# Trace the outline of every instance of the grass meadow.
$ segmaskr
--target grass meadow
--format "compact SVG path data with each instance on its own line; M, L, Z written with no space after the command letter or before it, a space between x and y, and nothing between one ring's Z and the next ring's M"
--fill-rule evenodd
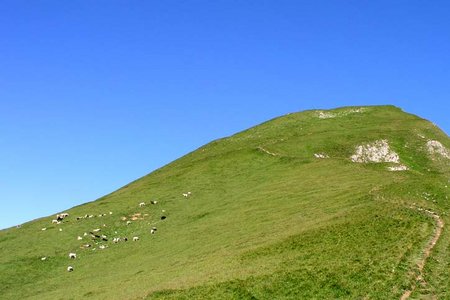
M449 137L429 122L392 106L349 108L326 111L334 116L321 119L318 111L309 111L282 116L229 137L214 141L100 199L66 210L71 215L59 225L50 223L54 216L44 217L13 228L0 231L0 299L335 299L397 299L413 284L417 270L416 264L434 229L433 219L410 206L424 207L439 213L445 223L449 225L450 167L448 159L428 153L425 144L430 139L439 141L450 149ZM445 226L443 234L428 260L423 274L426 284L419 284L413 293L412 298L436 297L450 299L450 233ZM354 153L356 145L386 139L409 171L391 172L387 168L391 163L354 163L348 158ZM109 240L93 242L88 233L97 227ZM128 237L128 242L111 243L112 237ZM158 204L139 207L138 203L158 200ZM68 258L68 252L77 252L75 261ZM315 158L316 153L325 153L329 158ZM187 199L181 194L188 191L193 193ZM66 272L67 265L75 267L73 272ZM157 229L156 234L149 234L154 225ZM76 219L87 214L96 217ZM131 241L132 236L138 236L140 241ZM138 217L127 225L133 216Z

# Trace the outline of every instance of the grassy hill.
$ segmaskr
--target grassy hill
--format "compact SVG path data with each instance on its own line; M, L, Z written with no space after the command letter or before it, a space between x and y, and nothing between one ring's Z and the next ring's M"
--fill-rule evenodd
M430 122L391 106L349 107L325 111L308 111L285 115L226 138L214 141L148 175L143 177L100 199L66 210L70 215L59 224L52 224L52 215L0 232L0 299L341 299L399 299L405 290L412 290L412 298L437 296L441 299L450 299L450 234L446 226L421 271L417 265L436 229L435 219L421 209L427 209L439 215L446 224L450 224L450 178L449 137ZM93 229L100 229L97 235L106 235L108 241L90 237ZM112 242L113 237L127 237L128 241ZM390 166L408 168L403 171L390 171ZM68 258L69 251L78 254L76 259ZM369 162L354 162L359 149L361 153L358 159ZM388 150L377 147L383 143L388 145ZM156 234L149 233L153 226L157 228ZM381 158L382 162L370 162L374 158ZM74 267L73 273L66 270L69 265ZM187 198L181 194L191 192Z

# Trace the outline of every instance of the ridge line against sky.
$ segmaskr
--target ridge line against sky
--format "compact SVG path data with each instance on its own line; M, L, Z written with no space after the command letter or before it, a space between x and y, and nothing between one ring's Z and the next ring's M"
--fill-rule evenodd
M448 134L450 130L450 61L447 56L450 51L450 3L443 1L424 2L420 1L202 1L125 2L121 1L3 1L0 13L0 167L0 229L63 210L100 197L212 140L230 135L278 116L308 109L323 109L347 106L392 104L435 123Z

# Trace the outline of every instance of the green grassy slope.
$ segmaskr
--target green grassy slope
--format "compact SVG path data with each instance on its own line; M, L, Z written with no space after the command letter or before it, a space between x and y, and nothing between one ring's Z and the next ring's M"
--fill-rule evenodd
M333 114L334 118L319 118L321 112L309 111L286 115L229 137L212 142L158 170L98 200L67 210L70 215L61 225L51 224L52 216L24 224L20 227L0 231L0 298L9 299L251 299L398 299L415 280L416 264L434 229L433 219L409 206L425 207L439 213L445 223L449 224L450 160L441 155L428 153L426 145L427 140L437 140L450 150L450 138L431 123L392 106L364 107L364 109L344 108L323 112ZM443 233L427 262L424 272L425 284L419 284L412 297L433 296L450 299L450 234L445 226ZM355 163L350 160L356 146L385 138L409 171L394 172L387 170L391 163ZM97 244L83 233L98 227L110 240ZM112 237L139 236L139 241L112 243ZM126 221L135 213L141 213L140 217L127 226ZM141 201L157 200L158 204L139 207ZM77 252L77 259L69 260L68 252ZM329 158L315 158L318 153L325 153ZM89 213L96 217L75 220ZM153 225L157 227L157 234L149 234ZM193 193L188 199L181 195L188 191ZM67 265L75 267L73 272L66 272ZM87 243L92 244L91 249L79 247ZM98 248L102 243L107 249Z

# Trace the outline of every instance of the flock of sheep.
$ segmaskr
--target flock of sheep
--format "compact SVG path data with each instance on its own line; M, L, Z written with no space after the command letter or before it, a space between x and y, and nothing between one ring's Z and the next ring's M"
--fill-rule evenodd
M83 237L90 236L92 240L96 245L100 242L108 242L109 238L105 235L100 233L101 228L96 228L88 232L84 232L83 236L77 236L77 240L83 240ZM52 224L58 225L62 223L65 218L69 217L69 213L61 213L56 215L56 218L51 221ZM113 237L112 242L116 244L122 241L127 242L129 237ZM96 216L87 214L84 216L76 217L77 221L88 218L93 218ZM78 255L74 252L70 252L68 255L69 259L76 259ZM137 213L132 216L132 220L138 220L142 213ZM83 245L79 248L85 249L90 248L93 246L88 243ZM151 235L157 233L157 229L154 225L150 230ZM123 221L127 220L126 224L128 225L132 223L125 216L120 219ZM74 267L70 265L67 267L67 271L70 272L74 271ZM191 197L191 192L181 194L186 198ZM141 208L146 206L146 202L142 202L137 205ZM159 201L153 200L149 202L152 205L156 205ZM139 236L133 236L132 241L139 241ZM101 243L99 246L100 249L105 249L107 246ZM159 219L164 221L167 217L163 214ZM98 217L103 217L107 215L106 213L98 214ZM46 256L40 258L43 261L47 260ZM40 230L44 231L48 228L45 227ZM109 216L113 214L112 212L109 212ZM106 223L102 225L106 228ZM59 228L59 231L62 231L62 228ZM148 217L148 214L143 215ZM165 210L162 210L164 214ZM117 234L117 231L114 232ZM95 250L96 248L91 249Z

